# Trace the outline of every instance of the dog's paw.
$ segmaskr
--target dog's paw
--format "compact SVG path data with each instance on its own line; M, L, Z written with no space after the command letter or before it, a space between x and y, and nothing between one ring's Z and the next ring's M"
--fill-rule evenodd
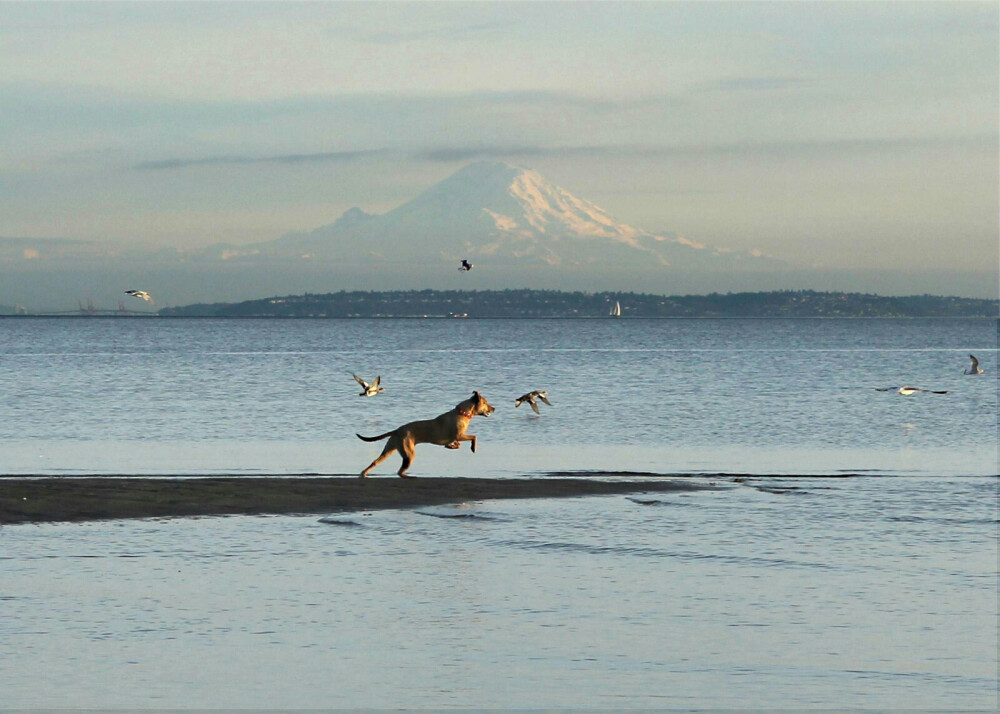
M445 445L445 448L454 450L455 449L459 449L461 445L460 444L460 443L456 441L449 444Z

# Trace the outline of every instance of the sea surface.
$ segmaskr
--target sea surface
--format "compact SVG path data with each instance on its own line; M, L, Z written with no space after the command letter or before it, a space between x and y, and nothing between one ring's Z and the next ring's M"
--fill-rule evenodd
M418 445L412 476L620 478L631 471L706 486L672 494L465 503L433 508L304 516L171 519L0 527L0 706L8 708L496 708L995 708L997 703L998 604L997 321L969 319L661 320L233 320L134 318L0 318L0 475L357 474L382 446L356 439L445 412L478 388L498 410L472 422L478 453ZM549 391L539 416L513 400L534 388ZM350 374L381 379L386 393L364 399ZM879 392L905 383L948 394ZM395 478L395 455L375 470L374 477ZM972 353L986 374L963 375Z

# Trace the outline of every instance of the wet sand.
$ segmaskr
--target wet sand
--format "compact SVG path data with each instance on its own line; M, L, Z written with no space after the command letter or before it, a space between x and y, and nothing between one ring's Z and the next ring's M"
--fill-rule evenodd
M629 479L604 480L591 477L539 477L518 479L377 477L360 480L356 475L304 476L145 477L139 476L32 477L0 477L0 525L44 522L247 514L315 514L401 508L493 499L567 497L592 495L691 490L707 487L703 484L635 475Z

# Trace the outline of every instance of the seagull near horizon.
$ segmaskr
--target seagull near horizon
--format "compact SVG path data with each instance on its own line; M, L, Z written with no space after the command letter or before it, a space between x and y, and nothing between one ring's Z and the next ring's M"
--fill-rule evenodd
M522 403L527 402L536 414L540 414L540 411L535 400L540 399L547 405L552 406L547 397L547 391L540 391L536 390L523 395L516 400L515 401L515 407L519 407Z
M885 392L894 391L899 394L907 396L919 392L926 392L936 394L947 394L948 390L931 390L909 386L903 386L899 387L876 388L876 391Z
M983 374L984 370L979 367L979 361L975 356L970 354L971 364L970 368L962 372L967 375L974 375Z
M154 302L152 297L147 291L141 290L130 289L123 292L133 297L138 298L150 303Z
M461 267L457 269L462 272L466 272L471 271L474 266L466 259L462 259L461 263Z
M384 388L380 387L380 376L377 376L374 381L370 384L359 377L355 374L352 374L353 378L362 386L363 390L358 396L374 396L385 391Z

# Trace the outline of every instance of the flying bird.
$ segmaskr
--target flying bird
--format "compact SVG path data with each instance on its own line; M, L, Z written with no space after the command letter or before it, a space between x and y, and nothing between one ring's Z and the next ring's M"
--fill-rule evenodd
M552 406L547 397L547 391L540 391L536 390L523 395L516 400L515 401L515 407L519 407L522 403L527 402L536 414L541 414L535 399L539 399L549 406Z
M141 290L130 289L123 292L133 297L138 298L150 303L153 303L153 299L147 291Z
M363 390L358 396L374 396L385 391L384 388L380 387L380 376L377 376L374 381L370 384L359 377L355 374L352 374L353 378L360 384Z
M909 386L876 388L876 391L884 392L895 391L899 394L907 396L919 392L926 392L936 394L947 394L948 390L930 390Z
M964 374L969 375L974 375L983 374L984 370L979 367L979 361L975 356L970 354L971 364L970 368L964 371Z
M474 266L466 259L462 259L461 263L461 267L458 268L459 271L466 272L471 271Z

